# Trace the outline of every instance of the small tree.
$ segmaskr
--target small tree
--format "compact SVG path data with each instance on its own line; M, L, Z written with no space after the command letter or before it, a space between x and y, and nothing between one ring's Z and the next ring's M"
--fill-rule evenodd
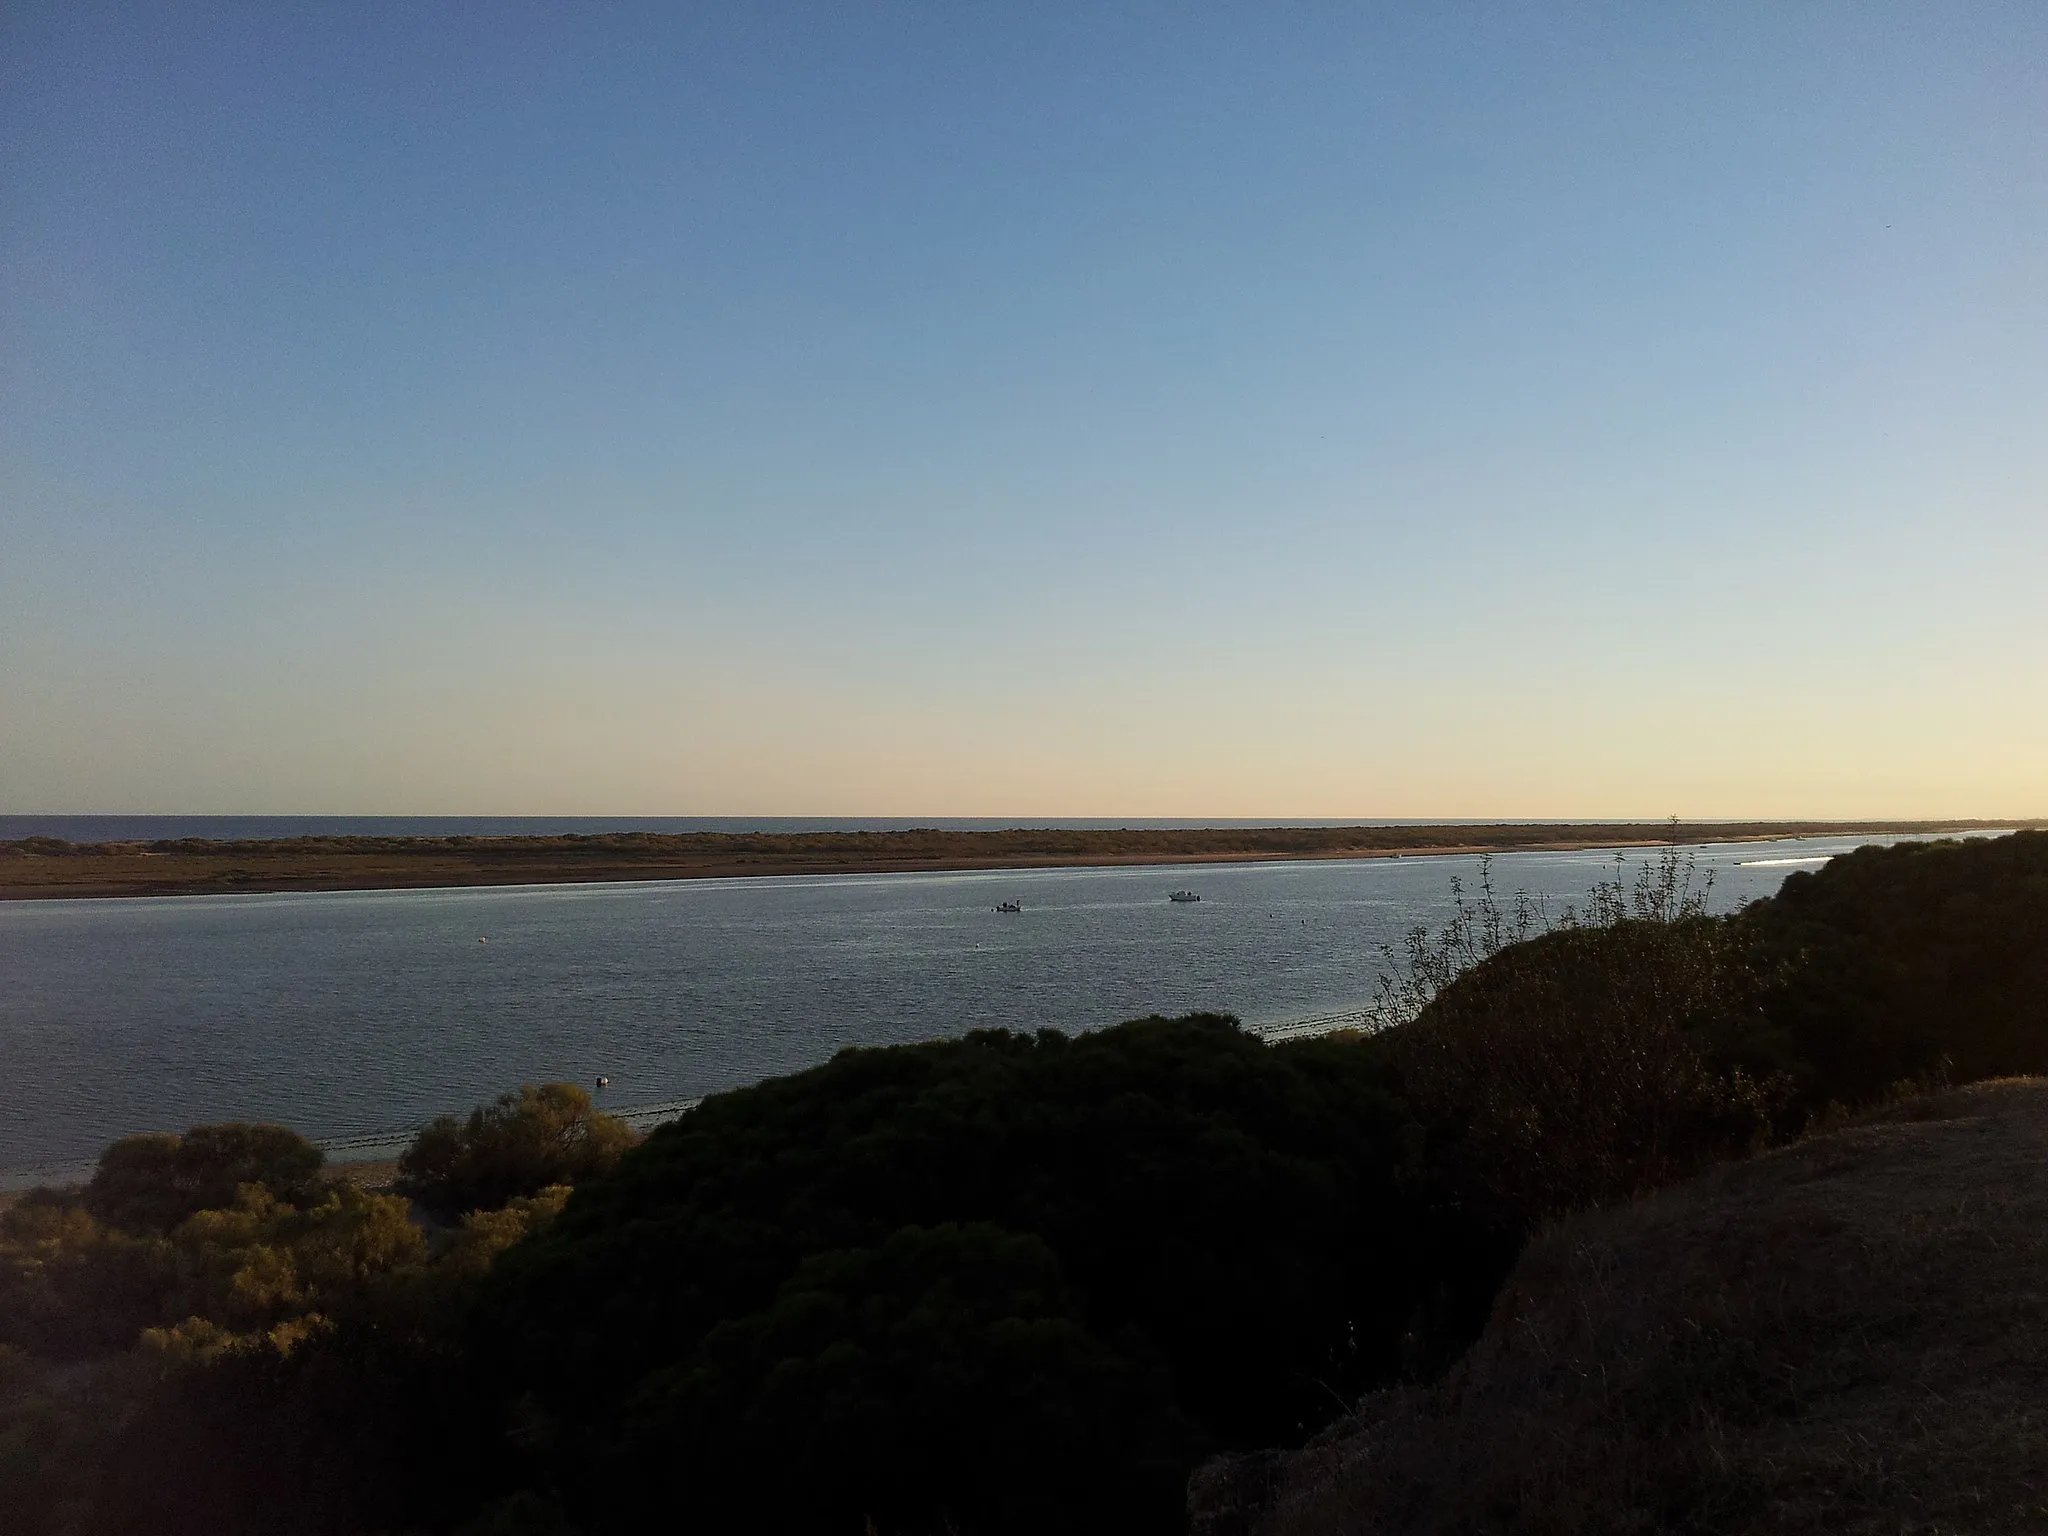
M397 1188L444 1221L470 1211L498 1209L516 1197L532 1195L550 1185L569 1183L608 1169L637 1138L624 1122L596 1110L587 1091L571 1083L529 1084L471 1112L466 1121L444 1115L422 1130L400 1160Z
M313 1196L325 1154L299 1134L278 1125L229 1123L193 1127L184 1134L143 1134L123 1138L106 1147L84 1196L88 1210L109 1225L135 1231L168 1231L198 1210L231 1208L241 1184L260 1184L281 1202L305 1205Z

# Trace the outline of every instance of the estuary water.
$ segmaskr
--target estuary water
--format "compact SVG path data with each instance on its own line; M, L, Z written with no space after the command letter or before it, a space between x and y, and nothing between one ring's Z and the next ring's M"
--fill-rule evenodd
M107 1141L124 1133L230 1119L281 1121L347 1155L383 1152L436 1113L465 1109L523 1081L610 1079L599 1100L608 1108L656 1115L684 1100L821 1063L843 1047L925 1040L989 1026L1080 1031L1155 1012L1226 1011L1263 1030L1283 1031L1354 1012L1372 999L1385 946L1449 913L1451 878L1475 881L1476 857L1386 859L414 890L0 903L0 1174L8 1185L77 1175ZM1816 838L1693 849L1717 910L1731 910L1870 838ZM1562 905L1615 871L1613 853L1544 851L1495 857L1494 885ZM1168 902L1183 887L1200 902Z

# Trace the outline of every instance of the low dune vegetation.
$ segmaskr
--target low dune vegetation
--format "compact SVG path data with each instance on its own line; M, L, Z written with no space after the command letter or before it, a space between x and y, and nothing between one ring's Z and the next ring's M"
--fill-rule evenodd
M985 869L1286 859L1320 859L1547 848L1609 847L1984 829L1982 822L1781 822L1681 824L1661 823L1165 828L1039 828L717 833L617 832L547 836L412 836L334 835L276 839L180 839L76 844L46 835L0 842L0 900L297 890L452 887L500 884L703 878L743 875Z
M1570 1212L1612 1205L1940 1082L2048 1070L2048 833L1861 850L1731 917L1713 917L1676 855L1551 917L1477 892L1443 933L1418 935L1397 955L1374 1029L1268 1046L1221 1015L1142 1019L1079 1037L1020 1029L841 1055L814 1070L719 1096L638 1143L566 1085L527 1089L422 1133L390 1193L320 1170L316 1151L276 1128L218 1127L115 1144L87 1190L27 1196L0 1217L0 1499L22 1530L298 1533L720 1531L835 1533L1182 1531L1188 1474L1211 1456L1303 1443L1381 1389L1426 1387L1468 1350L1530 1238Z

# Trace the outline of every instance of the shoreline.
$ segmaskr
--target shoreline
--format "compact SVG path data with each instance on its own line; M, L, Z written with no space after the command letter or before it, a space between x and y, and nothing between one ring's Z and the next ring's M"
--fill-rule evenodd
M1543 851L1574 852L1795 840L1809 838L1996 831L2044 825L2035 819L2018 821L1528 824L1222 829L944 831L832 834L627 834L555 837L322 837L236 842L189 839L166 843L63 844L35 838L0 844L0 902L303 892L384 891L857 874L950 873L1453 856Z

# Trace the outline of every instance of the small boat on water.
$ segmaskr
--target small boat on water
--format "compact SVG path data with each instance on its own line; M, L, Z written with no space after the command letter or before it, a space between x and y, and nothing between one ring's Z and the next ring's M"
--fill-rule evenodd
M1175 903L1191 903L1200 901L1200 896L1190 890L1179 890L1169 894L1169 901Z
M994 911L1000 913L1021 913L1023 909L1019 903L1012 901L1005 901L994 907Z

